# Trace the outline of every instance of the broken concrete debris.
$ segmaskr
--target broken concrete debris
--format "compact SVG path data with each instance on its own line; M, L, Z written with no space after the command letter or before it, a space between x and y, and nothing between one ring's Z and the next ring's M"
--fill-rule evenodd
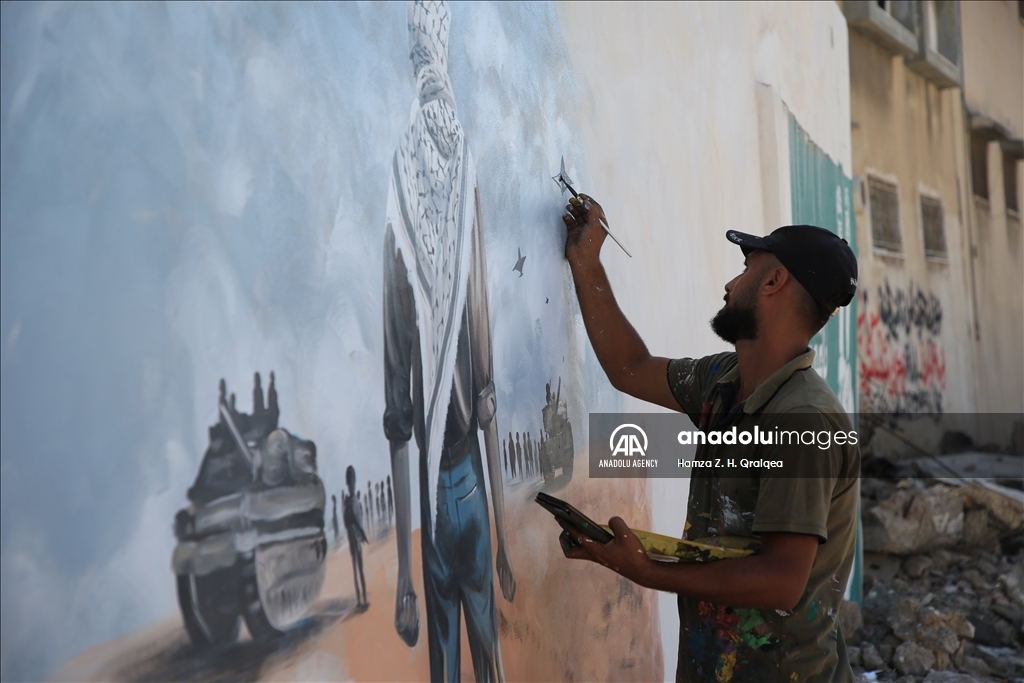
M839 618L857 680L942 683L977 681L1024 681L1024 496L1023 485L1003 478L997 484L985 480L889 479L866 478L861 481L864 554L863 606L844 602Z
M866 551L904 555L940 547L950 547L958 543L963 532L965 519L963 500L954 488L943 486L935 486L921 491L899 489L891 496L863 513L864 547Z
M893 655L893 664L899 673L906 675L925 675L935 665L936 659L932 651L912 641L902 642Z
M1024 530L1024 491L1017 490L1010 487L982 480L968 482L960 491L966 507L974 509L983 509L987 511L990 526L997 531L1003 532L1018 533Z

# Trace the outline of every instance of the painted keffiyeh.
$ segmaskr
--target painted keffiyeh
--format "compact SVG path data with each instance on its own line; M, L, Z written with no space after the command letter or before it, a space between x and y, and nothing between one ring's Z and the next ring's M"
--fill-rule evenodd
M423 373L424 422L431 511L436 519L437 509L436 491L448 407L470 267L473 208L472 184L476 175L458 118L447 70L447 39L450 16L444 3L414 3L410 9L411 56L416 67L418 96L413 106L410 124L393 158L387 210L389 230L394 233L396 250L403 253L405 263L414 265L408 269L409 282L414 293Z

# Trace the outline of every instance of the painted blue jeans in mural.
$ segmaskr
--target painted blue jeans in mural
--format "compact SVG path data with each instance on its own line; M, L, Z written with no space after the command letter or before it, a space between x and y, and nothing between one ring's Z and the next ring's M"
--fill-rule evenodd
M460 607L465 615L468 640L477 681L497 681L500 672L493 579L489 512L476 429L469 433L469 453L450 469L441 468L437 493L438 515L434 536L422 532L423 573L431 676L431 681L458 681L460 677ZM421 476L421 529L430 529L428 497L426 489L427 476Z

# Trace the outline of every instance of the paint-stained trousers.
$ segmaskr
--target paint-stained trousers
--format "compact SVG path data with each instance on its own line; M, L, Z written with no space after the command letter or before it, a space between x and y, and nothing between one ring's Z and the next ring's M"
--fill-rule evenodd
M477 682L501 681L501 664L497 633L488 506L478 442L474 433L469 441L471 452L450 470L440 469L437 493L438 513L433 538L423 530L431 528L425 464L421 462L421 524L424 583L431 681L460 681L460 609L465 614L468 640Z

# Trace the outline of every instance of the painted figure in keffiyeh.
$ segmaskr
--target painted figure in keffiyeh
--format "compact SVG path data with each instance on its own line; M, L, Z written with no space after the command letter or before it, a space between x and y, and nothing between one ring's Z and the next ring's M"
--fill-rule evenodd
M477 681L503 680L497 635L488 504L484 475L489 477L498 546L496 564L503 595L511 602L516 590L506 540L500 455L497 435L485 262L475 167L459 121L447 66L450 10L444 2L411 2L409 8L410 54L418 86L410 121L392 160L384 247L385 433L390 443L394 488L399 567L395 622L399 635L411 646L418 642L418 608L411 576L411 490L408 443L414 436L419 456L421 538L431 675L432 680L459 680L460 615L465 613L468 639ZM485 441L482 456L479 437L481 430Z

